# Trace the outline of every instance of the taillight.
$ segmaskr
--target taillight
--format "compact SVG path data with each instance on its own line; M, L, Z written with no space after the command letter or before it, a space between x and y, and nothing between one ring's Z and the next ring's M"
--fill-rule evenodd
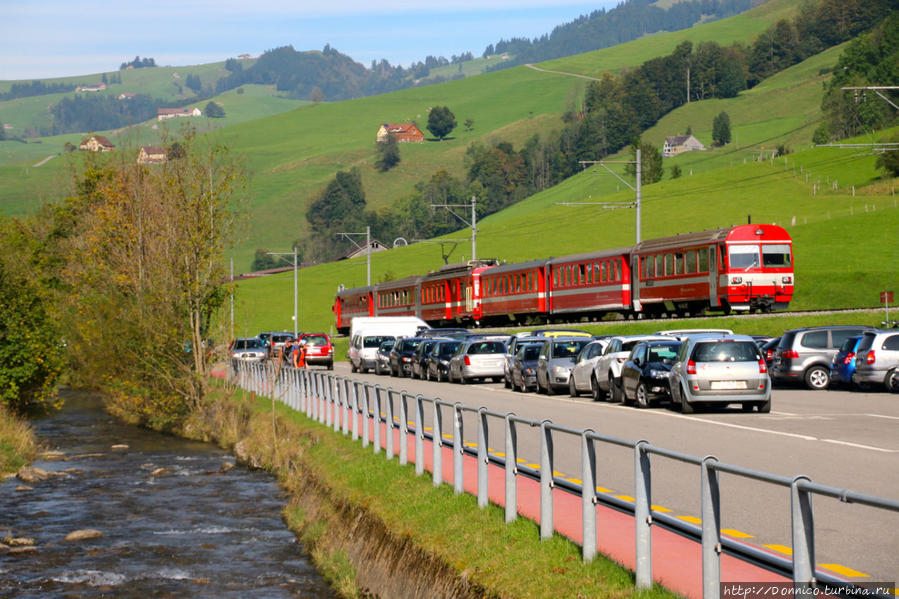
M781 355L782 359L798 359L799 355L797 351L795 350L784 350Z
M866 362L869 366L875 363L875 354L874 350L871 350L867 353L866 358Z
M849 352L844 359L843 362L844 365L848 365L852 362L855 357L855 352Z
M760 359L758 363L759 367L759 373L762 374L766 374L767 372L767 367L766 363L764 359Z
M465 355L464 358L464 363L466 366L470 366L472 364L468 355Z
M773 358L774 350L770 348L766 350L766 360L770 360Z
M686 366L686 370L687 374L695 375L697 374L696 365L694 361L693 360L689 360Z

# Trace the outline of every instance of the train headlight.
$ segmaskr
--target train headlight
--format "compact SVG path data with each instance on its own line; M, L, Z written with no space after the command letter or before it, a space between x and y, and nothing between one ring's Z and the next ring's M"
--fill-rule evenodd
M788 276L784 276L783 278L782 276L782 283L785 284L792 284L792 277Z
M732 284L741 284L742 282L742 277L738 276L736 276L732 278Z

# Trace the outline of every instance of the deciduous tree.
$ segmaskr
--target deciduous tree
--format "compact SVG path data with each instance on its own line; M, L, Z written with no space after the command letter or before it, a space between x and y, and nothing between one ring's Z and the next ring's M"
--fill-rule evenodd
M433 106L429 114L427 129L433 135L442 141L445 137L449 135L456 126L456 122L455 117L448 107L444 106Z

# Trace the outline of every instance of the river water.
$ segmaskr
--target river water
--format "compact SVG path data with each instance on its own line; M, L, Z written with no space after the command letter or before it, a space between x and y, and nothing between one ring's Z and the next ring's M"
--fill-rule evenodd
M265 598L296 597L323 598L336 596L309 561L302 547L281 520L280 511L285 501L273 476L238 466L228 470L235 458L213 445L187 441L122 424L103 412L98 396L72 392L62 412L32 423L44 445L65 454L65 459L36 462L33 466L64 474L28 484L14 478L0 483L0 537L33 538L36 551L11 554L0 551L0 597L128 597ZM98 529L104 536L77 542L63 541L70 532L82 529Z

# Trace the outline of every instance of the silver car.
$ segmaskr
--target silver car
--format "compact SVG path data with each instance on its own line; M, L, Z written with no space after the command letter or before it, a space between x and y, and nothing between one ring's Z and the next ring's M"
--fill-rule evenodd
M229 352L233 367L240 363L247 363L260 362L264 361L267 355L267 350L263 341L257 337L251 338L241 338L235 339L230 348Z
M609 342L609 339L599 339L591 342L584 346L577 357L569 379L569 392L570 396L575 397L584 392L593 392L593 388L596 383L594 377L594 368L597 361L598 361Z
M710 404L725 405L732 403L740 403L743 411L751 411L754 406L761 413L771 412L771 383L766 364L752 338L746 335L698 335L688 337L683 343L675 358L670 375L670 386L673 404L680 407L682 413L692 413L698 405Z
M884 385L888 391L899 392L899 331L891 330L865 331L856 351L855 364L855 370L852 376L853 382L861 386L867 384Z
M559 390L568 389L570 372L581 349L591 341L591 337L579 337L551 337L546 339L540 351L536 368L536 382L537 392L552 395Z
M476 338L464 342L449 361L448 376L450 382L462 383L480 379L492 378L496 383L504 377L504 370L506 346L502 341Z

